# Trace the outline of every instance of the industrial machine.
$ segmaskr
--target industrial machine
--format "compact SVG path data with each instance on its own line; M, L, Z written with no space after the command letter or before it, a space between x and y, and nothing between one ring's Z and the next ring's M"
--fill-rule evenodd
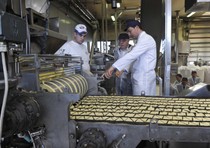
M18 16L5 12L5 2L1 1L0 10L0 48L1 56L0 77L0 96L4 96L0 99L1 110L0 143L2 148L14 147L21 148L37 148L41 147L52 148L82 148L86 147L91 148L135 148L142 140L159 141L159 146L162 147L162 141L183 142L193 142L208 143L210 140L210 103L209 96L203 97L197 97L193 96L187 97L172 97L132 96L85 96L88 89L88 85L86 80L82 75L82 71L81 66L82 62L80 57L62 56L58 56L46 54L24 54L23 44L26 40L26 23L24 19ZM97 70L104 69L104 65L98 68L96 63L94 68ZM205 92L209 93L209 85L205 86Z
M67 112L70 102L76 102L86 94L88 88L86 79L82 76L81 67L82 62L80 57L60 56L49 55L27 54L24 50L23 45L26 41L27 28L26 21L19 16L6 12L6 1L1 1L0 24L0 49L1 55L0 62L1 60L0 73L0 91L1 97L0 102L1 108L0 143L1 147L59 147L59 143L63 143L64 145L68 145L68 112Z
M61 56L29 54L25 55L19 55L15 57L15 64L17 68L16 72L16 83L13 89L9 89L7 105L5 110L2 137L2 146L4 147L11 146L9 147L18 146L30 146L37 147L54 145L54 147L60 147L55 143L62 143L68 139L68 115L67 111L70 103L78 101L86 94L88 87L87 80L81 75L81 58L79 57ZM56 138L59 134L62 140ZM52 138L43 138L46 136Z
M209 142L210 128L208 108L209 108L209 98L181 98L159 97L123 96L91 96L83 98L80 102L70 105L70 147L95 147L121 147L125 148L130 147L135 148L141 140L183 142Z

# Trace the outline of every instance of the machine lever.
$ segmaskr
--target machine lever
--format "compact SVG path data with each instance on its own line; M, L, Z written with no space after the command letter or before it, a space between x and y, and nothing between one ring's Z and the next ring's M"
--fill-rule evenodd
M122 136L113 141L109 147L110 148L120 148L117 146L119 146L123 139L125 139L126 135L124 133Z

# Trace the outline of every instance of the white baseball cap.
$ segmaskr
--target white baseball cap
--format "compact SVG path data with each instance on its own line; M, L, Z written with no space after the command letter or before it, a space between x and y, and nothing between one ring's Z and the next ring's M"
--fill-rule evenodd
M83 24L79 24L75 26L75 31L79 33L79 34L83 33L87 33L87 27Z

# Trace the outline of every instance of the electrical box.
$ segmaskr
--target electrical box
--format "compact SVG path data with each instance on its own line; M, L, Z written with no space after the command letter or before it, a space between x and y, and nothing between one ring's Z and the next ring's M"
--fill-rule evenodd
M4 12L0 12L0 41L10 41L20 43L24 43L26 40L26 24L25 20L15 15L8 13Z

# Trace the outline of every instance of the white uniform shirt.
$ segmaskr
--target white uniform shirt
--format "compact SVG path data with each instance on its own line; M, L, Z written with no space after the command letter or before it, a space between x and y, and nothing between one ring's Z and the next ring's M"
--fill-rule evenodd
M191 76L189 79L188 77L188 82L190 86L193 86L201 82L202 82L200 78L199 77L195 77L194 80Z
M90 71L89 58L89 53L86 46L83 44L79 44L74 41L70 41L66 42L62 47L61 46L55 54L56 55L63 55L67 54L73 56L78 56L82 58L83 62L82 67L84 71Z
M156 61L157 57L156 56L156 43L154 39L149 35L146 32L142 31L138 37L137 43L132 49L132 50L123 57L115 62L112 66L118 69L118 70L122 70L128 65L134 62L132 68L131 68L133 91L133 95L140 95L145 92L145 95L155 95L156 93L156 72L155 74Z
M189 85L185 85L185 86L181 83L176 85L176 90L177 88L178 93L180 93L185 90L191 87Z
M181 83L182 82L180 82L176 80L175 80L173 84L174 87L177 87L175 86Z
M133 46L129 45L129 47L125 48L127 49L122 50L119 48L115 49L114 54L115 61L121 58L129 52L130 52ZM133 64L130 64L125 67L127 68L123 68L127 71L127 73L130 72L130 66ZM126 78L126 76L127 78L126 73L123 73L120 77L122 78Z
M121 58L122 57L126 54L131 51L131 47L133 46L130 46L124 50L119 49L121 48L116 49L116 51L118 55L117 59Z

